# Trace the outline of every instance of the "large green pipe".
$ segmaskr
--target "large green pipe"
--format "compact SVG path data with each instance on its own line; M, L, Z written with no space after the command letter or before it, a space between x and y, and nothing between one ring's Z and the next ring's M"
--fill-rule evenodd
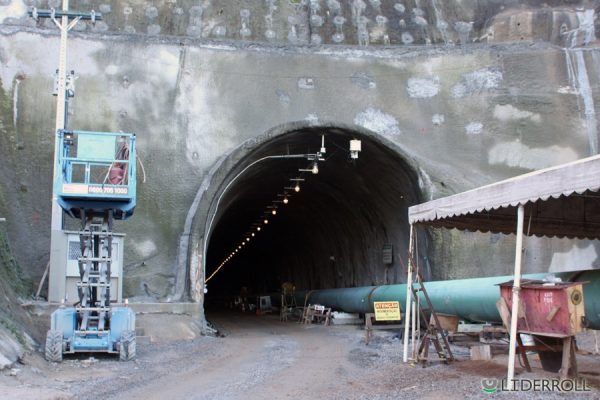
M429 282L424 284L436 312L455 315L463 319L471 321L502 322L496 307L500 295L498 284L513 280L512 276L495 277ZM331 289L296 292L296 299L299 304L304 304L306 295L308 295L307 303L325 305L334 309L351 313L362 313L373 312L373 301L400 301L403 311L405 307L406 291L406 284L392 285ZM533 274L523 275L523 279L543 279L553 275L564 281L590 282L584 285L585 314L591 329L600 329L600 270L587 270L570 272Z

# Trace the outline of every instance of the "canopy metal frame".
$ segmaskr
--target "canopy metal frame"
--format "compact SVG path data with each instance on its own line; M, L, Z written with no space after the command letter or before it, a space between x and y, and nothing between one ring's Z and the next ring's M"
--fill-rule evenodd
M509 390L513 386L517 330L517 321L520 295L525 213L525 206L528 211L528 222L527 235L596 239L600 239L600 154L569 163L529 173L464 192L412 206L408 209L411 237L410 244L412 252L414 225L421 225L462 230L516 234L514 272L510 332L510 342L507 377L507 383ZM409 264L407 274L407 301L405 309L405 321L410 321L410 290L413 279L413 266ZM408 336L405 331L403 361L408 362Z

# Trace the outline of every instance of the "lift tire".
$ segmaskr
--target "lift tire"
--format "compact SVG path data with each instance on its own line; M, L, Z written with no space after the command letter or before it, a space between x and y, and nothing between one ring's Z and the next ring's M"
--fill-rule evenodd
M122 332L120 342L120 346L119 357L121 361L129 361L135 359L136 355L136 335L135 331L127 330Z
M63 356L63 334L61 331L53 330L49 330L46 335L45 352L45 357L47 361L52 362L62 362Z

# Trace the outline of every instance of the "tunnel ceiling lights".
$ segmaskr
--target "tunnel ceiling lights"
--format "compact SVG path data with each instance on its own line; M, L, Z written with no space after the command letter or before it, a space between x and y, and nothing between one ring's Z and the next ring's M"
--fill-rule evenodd
M324 140L324 135L321 135L321 146L320 151L314 154L294 155L272 156L264 158L305 158L312 162L311 167L304 169L299 169L300 172L309 172L315 175L319 173L318 161L325 161L323 156L326 152ZM250 241L251 237L255 237L255 233L250 231L245 234L245 239L235 249L205 281L207 282L228 262ZM280 203L289 204L289 196L287 190L292 190L297 193L301 190L299 182L303 182L304 178L290 178L290 182L295 182L295 186L288 186L284 187L284 193L276 196L284 198L281 200L276 199L271 203L275 204ZM269 223L268 215L277 215L277 205L271 205L266 208L271 210L264 212L264 218L262 221L265 226ZM351 141L350 150L354 150L356 153L355 159L358 156L356 151L360 151L360 141ZM255 226L257 232L261 232L260 221L251 225L251 231Z
M278 194L278 197L283 197L282 203L287 205L289 202L289 196L287 192L284 192L284 194Z
M349 145L350 151L350 155L351 159L357 159L358 157L359 151L360 153L362 149L361 140L355 139L351 139Z
M309 172L315 175L319 173L318 162L315 160L310 168L299 169L300 172Z

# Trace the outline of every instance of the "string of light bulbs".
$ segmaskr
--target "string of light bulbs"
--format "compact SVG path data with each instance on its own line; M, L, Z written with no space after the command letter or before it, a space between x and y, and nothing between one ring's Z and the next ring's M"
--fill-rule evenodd
M252 224L250 228L239 243L220 264L218 268L205 280L204 292L207 293L206 283L212 279L230 260L244 248L257 233L261 232L262 227L268 225L270 217L277 215L277 204L282 203L287 206L292 191L296 193L300 192L300 182L303 182L302 174L309 172L314 175L319 173L318 162L325 162L324 156L326 152L324 139L324 135L321 135L321 150L313 154L293 154L266 156L254 161L248 165L232 179L218 197L212 217L209 222L206 231L209 235L214 220L217 214L220 202L223 197L233 183L249 169L255 165L266 160L273 159L280 159L303 158L312 162L308 168L299 169L300 176L296 178L289 178L291 185L284 187L284 194L277 193L277 197L283 197L283 200L276 199L271 203L258 221ZM349 145L349 151L350 159L356 160L362 149L361 144L361 140L355 138L350 140ZM206 257L203 257L203 272L206 277ZM208 241L205 239L204 244L203 254L206 254L206 248Z
M308 168L299 169L299 176L289 179L289 184L284 187L283 193L278 193L277 198L267 205L265 210L259 219L251 225L248 231L243 235L241 240L235 246L231 252L223 259L215 271L214 271L206 278L205 283L207 283L230 261L249 244L252 238L262 231L263 227L269 224L269 219L278 214L278 204L288 205L293 192L298 194L301 190L300 182L304 182L306 178L302 178L303 174L309 172L314 175L319 174L318 161L324 161L321 154L325 153L325 149L323 145L320 152L313 155L308 155L313 161Z

